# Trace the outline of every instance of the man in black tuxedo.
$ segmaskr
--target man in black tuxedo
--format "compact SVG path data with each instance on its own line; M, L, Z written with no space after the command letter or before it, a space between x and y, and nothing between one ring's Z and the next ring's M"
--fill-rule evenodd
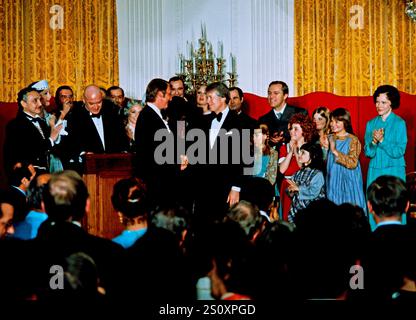
M288 97L289 91L287 84L282 81L274 81L269 84L268 91L268 101L272 110L266 114L260 117L258 122L261 124L265 124L268 126L270 134L269 143L278 149L281 143L290 140L290 135L288 129L288 122L293 115L297 113L307 114L307 110L293 106L288 105L286 101Z
M365 288L372 299L383 300L390 300L393 293L399 291L402 285L405 271L401 262L405 260L406 256L413 254L410 248L414 248L416 246L414 232L406 225L402 224L402 215L406 213L409 207L409 195L405 184L401 179L391 176L380 176L367 188L368 209L373 216L377 226L370 236L363 261Z
M237 114L240 120L242 128L249 129L254 133L254 130L257 126L257 121L245 113L244 113L242 109L244 100L243 91L238 87L231 87L229 88L230 96L230 101L229 106L231 110L234 110Z
M79 108L74 108L71 116L68 120L68 135L64 142L66 153L65 158L67 164L66 168L82 169L82 156L86 153L116 153L126 151L128 147L127 137L120 119L114 106L110 101L104 100L100 88L94 85L90 85L85 88L83 97L84 105Z
M237 114L228 107L229 99L229 91L226 85L219 82L208 85L206 89L209 107L213 114L205 129L206 145L206 164L199 163L197 166L199 173L197 179L196 211L203 219L214 220L222 219L229 207L239 201L243 171L242 159L241 152L244 152L242 142L241 125ZM249 147L249 141L245 146ZM246 138L249 139L249 133Z
M139 177L144 180L148 187L150 201L152 205L163 204L170 204L176 200L175 197L178 188L176 182L180 169L179 165L176 165L178 159L175 158L175 137L166 119L164 119L165 111L171 98L171 90L168 82L162 79L157 78L150 81L146 89L146 105L140 113L136 123L135 135L136 149L135 174ZM161 144L164 144L168 150L165 159L162 153L162 148ZM163 138L157 139L158 135Z
M13 169L19 166L26 167L31 164L36 168L40 168L45 170L49 170L49 154L55 146L55 142L63 125L49 127L41 116L43 109L40 99L40 94L33 88L24 88L18 94L18 101L19 109L16 118L7 123L6 130L4 148L4 160L6 173L10 176Z

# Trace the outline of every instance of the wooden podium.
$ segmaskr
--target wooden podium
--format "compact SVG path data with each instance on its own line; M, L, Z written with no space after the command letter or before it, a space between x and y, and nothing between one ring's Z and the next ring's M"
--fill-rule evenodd
M83 227L91 234L110 239L121 233L124 228L121 224L115 211L112 206L111 199L113 185L120 179L131 177L133 172L132 165L133 155L128 153L118 153L116 154L86 154L86 162L85 171L83 178L87 186L90 196L90 211L83 221Z

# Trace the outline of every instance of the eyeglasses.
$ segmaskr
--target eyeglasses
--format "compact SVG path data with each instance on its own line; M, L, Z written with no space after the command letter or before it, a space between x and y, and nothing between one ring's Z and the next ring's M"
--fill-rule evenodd
M73 98L73 95L72 94L68 95L64 95L62 94L61 93L60 98Z

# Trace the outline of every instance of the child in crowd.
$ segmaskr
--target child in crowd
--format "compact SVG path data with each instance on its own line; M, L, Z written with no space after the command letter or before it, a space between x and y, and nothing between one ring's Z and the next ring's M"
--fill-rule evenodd
M330 123L332 134L329 135L329 151L327 161L327 174L326 179L327 195L328 199L339 205L345 203L349 203L360 206L366 213L366 202L363 190L363 182L359 158L361 150L361 145L357 137L353 133L351 123L351 119L349 111L343 108L338 108L331 112L330 119Z
M287 190L292 199L292 204L289 212L288 221L292 223L294 222L294 217L298 211L306 208L312 201L325 198L325 190L324 186L325 180L322 172L323 166L323 153L320 145L311 142L302 145L300 148L299 157L298 159L302 166L300 170L295 173L291 180L288 180L289 186Z

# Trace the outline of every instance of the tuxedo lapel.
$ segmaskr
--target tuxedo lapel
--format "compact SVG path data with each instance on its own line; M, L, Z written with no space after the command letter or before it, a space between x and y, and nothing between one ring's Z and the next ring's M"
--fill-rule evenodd
M288 105L287 105L281 119L281 121L284 121L289 122L289 121L293 115L294 111L292 107Z

